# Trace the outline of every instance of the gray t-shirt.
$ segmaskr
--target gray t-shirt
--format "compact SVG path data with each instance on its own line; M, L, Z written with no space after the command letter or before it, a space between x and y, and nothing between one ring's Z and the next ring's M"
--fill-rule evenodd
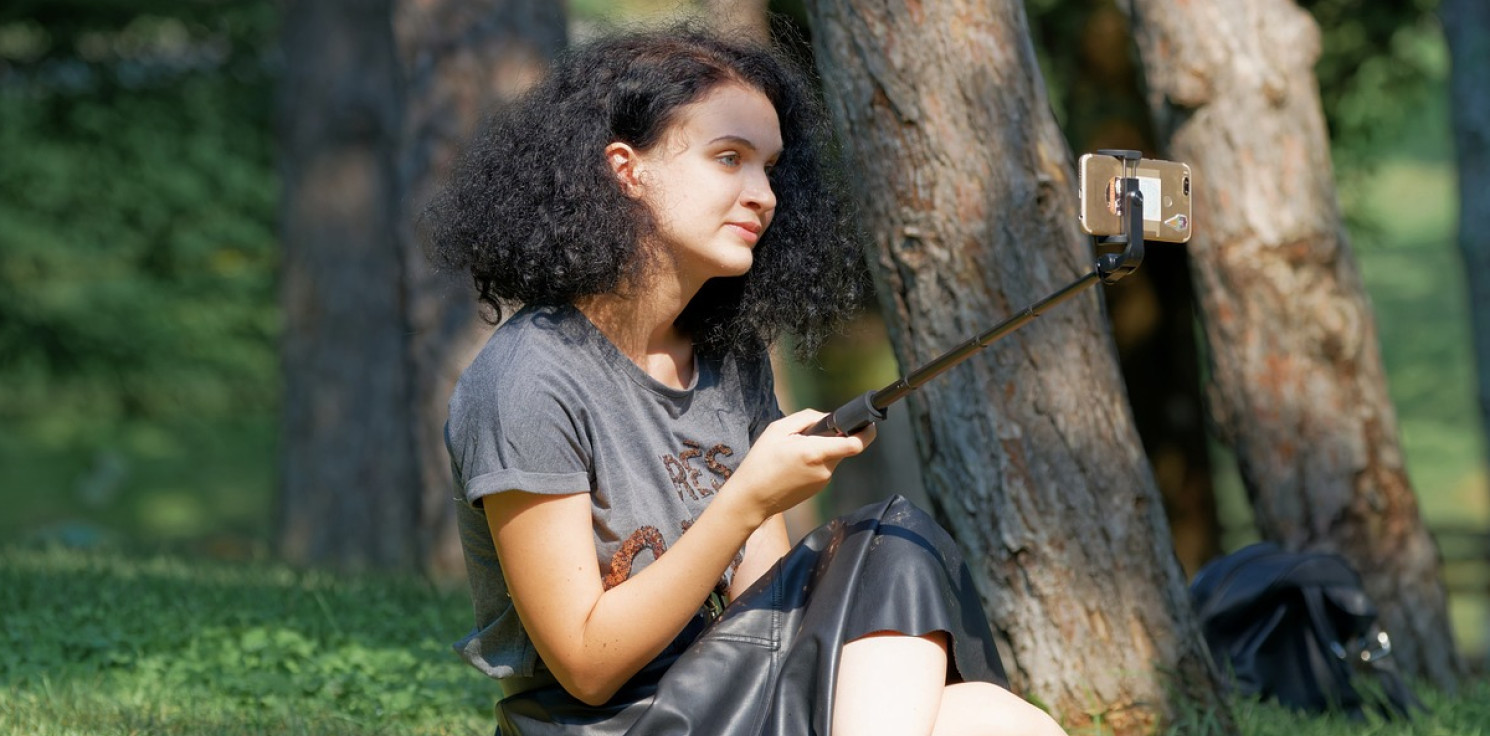
M473 665L494 678L533 677L539 658L512 605L481 506L483 496L514 490L540 494L591 493L594 542L605 589L624 582L669 548L701 513L767 424L781 415L773 394L770 367L765 357L696 359L693 386L680 390L660 384L627 358L576 308L567 306L523 308L499 328L460 379L452 396L446 434L458 494L457 512L476 618L474 631L453 646ZM727 586L732 568L720 582Z

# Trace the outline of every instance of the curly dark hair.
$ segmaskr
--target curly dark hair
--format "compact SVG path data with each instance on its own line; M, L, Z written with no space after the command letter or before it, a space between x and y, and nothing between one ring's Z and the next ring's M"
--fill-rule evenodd
M710 279L677 319L701 352L759 351L784 332L795 335L800 354L809 355L849 313L863 304L869 289L861 245L835 173L827 117L811 83L796 64L772 49L721 39L690 24L665 30L627 33L598 39L561 54L544 80L490 118L470 143L447 185L423 215L430 256L442 267L471 273L481 299L499 320L504 304L557 305L598 294L622 291L647 269L644 243L657 226L646 204L626 195L603 155L607 145L618 140L643 151L662 140L680 110L724 83L739 83L762 92L775 106L785 147L769 177L778 202L773 221L755 246L753 265L745 276Z

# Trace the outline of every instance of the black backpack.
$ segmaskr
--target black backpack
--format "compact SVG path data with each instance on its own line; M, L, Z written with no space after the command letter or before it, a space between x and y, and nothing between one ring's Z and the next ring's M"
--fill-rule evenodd
M1413 708L1425 708L1400 678L1390 658L1390 640L1377 624L1377 610L1365 593L1358 575L1343 558L1332 554L1286 552L1273 543L1258 543L1210 562L1197 573L1189 591L1213 659L1236 692L1308 712L1340 711L1357 718L1369 707L1386 717L1409 717Z

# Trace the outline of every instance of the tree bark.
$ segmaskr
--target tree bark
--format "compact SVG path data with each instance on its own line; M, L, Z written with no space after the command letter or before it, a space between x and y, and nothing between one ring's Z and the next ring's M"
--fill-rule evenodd
M396 151L401 121L400 77L389 20L389 0L297 0L287 3L283 39L286 67L280 102L283 237L282 300L285 322L281 348L284 383L278 549L287 560L352 568L406 566L415 559L415 471L400 293L402 266L395 233Z
M932 506L964 548L1000 641L1000 650L1016 689L1041 701L1070 727L1097 720L1121 733L1148 732L1184 699L1218 715L1223 732L1231 726L1193 618L1155 484L1140 448L1096 295L1087 293L923 388L908 404ZM1091 270L1092 254L1077 226L1073 162L1049 109L1020 2L1004 0L943 4L881 0L817 0L809 4L818 63L839 133L853 161L883 307L901 366L922 363Z
M1423 525L1403 461L1378 349L1375 324L1341 217L1332 176L1329 143L1312 69L1320 50L1319 29L1310 16L1289 0L1181 2L1177 0L1132 0L1133 25L1147 76L1151 108L1174 158L1192 165L1196 234L1189 247L1210 364L1209 407L1220 438L1234 448L1262 535L1291 549L1320 549L1341 552L1361 573L1404 671L1452 687L1461 669L1446 613L1437 549Z
M1451 62L1450 80L1451 116L1457 160L1459 200L1458 241L1467 281L1476 360L1481 422L1486 437L1490 437L1490 90L1484 82L1484 71L1490 68L1490 5L1481 0L1443 0L1440 11Z
M399 162L398 234L404 269L404 306L408 327L408 371L419 493L416 535L421 568L438 579L459 578L465 570L454 518L452 479L443 430L449 397L458 376L490 334L490 325L479 319L475 294L467 275L434 272L417 235L416 219L446 175L459 148L470 138L481 118L534 82L567 41L564 4L535 0L397 0L392 23L408 81Z

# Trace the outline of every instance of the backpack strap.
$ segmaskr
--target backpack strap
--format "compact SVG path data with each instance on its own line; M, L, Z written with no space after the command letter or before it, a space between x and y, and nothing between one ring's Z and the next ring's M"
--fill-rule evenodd
M1388 634L1373 624L1367 636L1360 639L1360 646L1351 648L1350 655L1372 673L1387 702L1378 702L1377 707L1383 716L1390 718L1395 715L1410 719L1414 710L1428 711L1427 706L1418 699L1402 678L1391 657L1392 649Z
M1309 626L1315 642L1328 654L1316 663L1315 679L1322 695L1329 707L1352 711L1358 710L1363 699L1352 683L1352 670L1347 660L1348 652L1334 623L1326 610L1322 589L1312 586L1303 586L1297 589L1305 605ZM1318 665L1322 665L1325 671L1320 673Z
M1335 704L1354 711L1368 699L1382 716L1390 719L1396 717L1411 719L1413 709L1427 711L1426 706L1414 695L1401 676L1391 658L1392 649L1389 635L1374 623L1363 636L1345 638L1339 634L1326 610L1323 591L1318 588L1301 588L1313 631L1320 642L1326 644L1334 657L1329 669L1340 692L1326 695L1336 700ZM1375 681L1376 688L1359 688L1353 675L1359 670L1369 670Z

